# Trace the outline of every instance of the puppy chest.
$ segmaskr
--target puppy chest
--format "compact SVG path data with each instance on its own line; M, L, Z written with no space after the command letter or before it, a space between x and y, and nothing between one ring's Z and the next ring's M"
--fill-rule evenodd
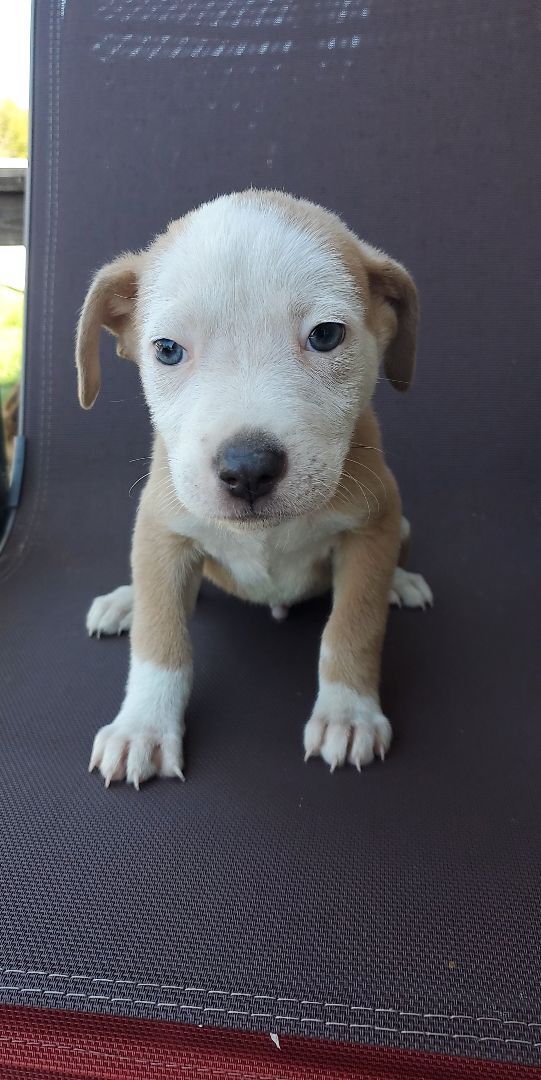
M171 522L172 529L180 535L191 537L203 553L212 558L226 570L237 584L239 591L254 602L273 604L289 604L315 593L323 591L330 585L330 555L340 533L360 525L357 521L344 514L333 512L323 516L304 517L275 526L254 531L237 531L184 514Z
M305 544L284 543L285 537L241 537L236 540L207 546L208 552L229 571L241 590L254 601L273 604L294 602L311 590L317 577L321 575L322 565L329 562L332 544L329 537L319 539L315 542L306 539Z

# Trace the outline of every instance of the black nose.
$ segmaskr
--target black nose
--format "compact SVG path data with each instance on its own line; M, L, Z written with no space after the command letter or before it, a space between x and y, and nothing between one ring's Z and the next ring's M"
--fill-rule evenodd
M233 496L251 502L270 493L284 472L286 465L286 455L284 451L264 435L249 434L236 437L222 446L218 452L216 459L216 468L219 479Z

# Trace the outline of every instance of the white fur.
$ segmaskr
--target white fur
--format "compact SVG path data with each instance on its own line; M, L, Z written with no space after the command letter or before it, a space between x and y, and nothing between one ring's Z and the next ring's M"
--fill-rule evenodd
M271 614L274 620L278 622L282 622L286 620L288 616L289 612L289 607L286 605L271 605Z
M182 740L184 729L184 712L191 688L192 676L191 667L175 671L161 668L150 662L141 660L132 654L130 670L124 701L117 718L96 733L89 766L90 771L98 767L108 787L111 781L125 779L136 787L154 775L183 777L182 770L183 761Z
M120 634L131 629L133 600L133 586L121 586L109 593L95 598L88 612L86 620L86 627L90 636L94 636Z
M319 754L333 771L347 760L360 771L362 765L370 764L376 753L383 759L391 743L392 732L390 723L381 712L379 705L374 699L359 694L346 685L321 680L318 696L311 716L304 729L305 760Z
M302 229L271 203L238 197L208 203L186 222L168 246L160 248L143 274L140 294L143 309L140 366L146 396L156 429L163 436L170 464L173 487L182 504L195 516L210 519L253 517L253 510L230 495L218 479L214 462L218 447L247 428L261 431L283 447L288 456L287 471L273 493L258 501L256 513L275 519L303 514L324 505L336 491L356 418L371 399L377 378L379 357L374 335L365 328L363 307L353 279L342 262L316 230ZM330 354L316 353L307 347L307 337L316 324L334 319L347 325L345 342ZM170 337L186 349L186 359L173 368L161 365L156 359L153 338Z
M410 608L424 608L433 606L433 593L422 575L397 567L394 573L392 587L390 592L389 601L391 605Z

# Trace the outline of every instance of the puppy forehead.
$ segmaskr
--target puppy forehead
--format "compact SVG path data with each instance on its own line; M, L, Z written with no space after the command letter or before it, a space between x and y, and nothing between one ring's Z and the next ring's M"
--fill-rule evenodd
M327 316L344 314L359 301L354 281L338 253L322 232L299 224L274 205L226 196L202 207L181 224L171 242L158 256L151 293L154 299L188 304L191 312L199 316L225 319L237 316L242 309L269 317L273 309L283 312L284 307L299 316L319 308Z

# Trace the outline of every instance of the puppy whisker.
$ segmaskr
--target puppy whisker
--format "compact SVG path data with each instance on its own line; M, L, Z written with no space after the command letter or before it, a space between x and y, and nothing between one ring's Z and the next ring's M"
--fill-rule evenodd
M384 483L380 476L372 469L362 462L348 456L345 460L361 467L370 472L374 476L381 486L384 493L386 499L388 498L387 491Z
M368 485L363 485L359 480L345 471L343 474L345 479L351 481L357 485L362 493L368 509L369 519L371 515L371 509L369 501L366 494L367 490L374 500L378 508L378 513L380 510L380 504L378 499Z
M138 478L129 488L128 497L131 498L132 492L137 485L143 480L147 479L150 475L150 471Z
M160 471L167 472L169 471L169 466L163 466L157 467L152 468L147 473L142 475L133 483L129 489L128 495L131 499L131 494L134 488L142 481L146 479L150 476L152 471L156 472ZM140 459L133 459L133 461L139 461L146 460L142 458ZM151 460L147 458L146 461Z
M383 455L383 451L382 448L369 445L365 444L354 444L350 444L351 448L359 448L371 450L378 452Z

